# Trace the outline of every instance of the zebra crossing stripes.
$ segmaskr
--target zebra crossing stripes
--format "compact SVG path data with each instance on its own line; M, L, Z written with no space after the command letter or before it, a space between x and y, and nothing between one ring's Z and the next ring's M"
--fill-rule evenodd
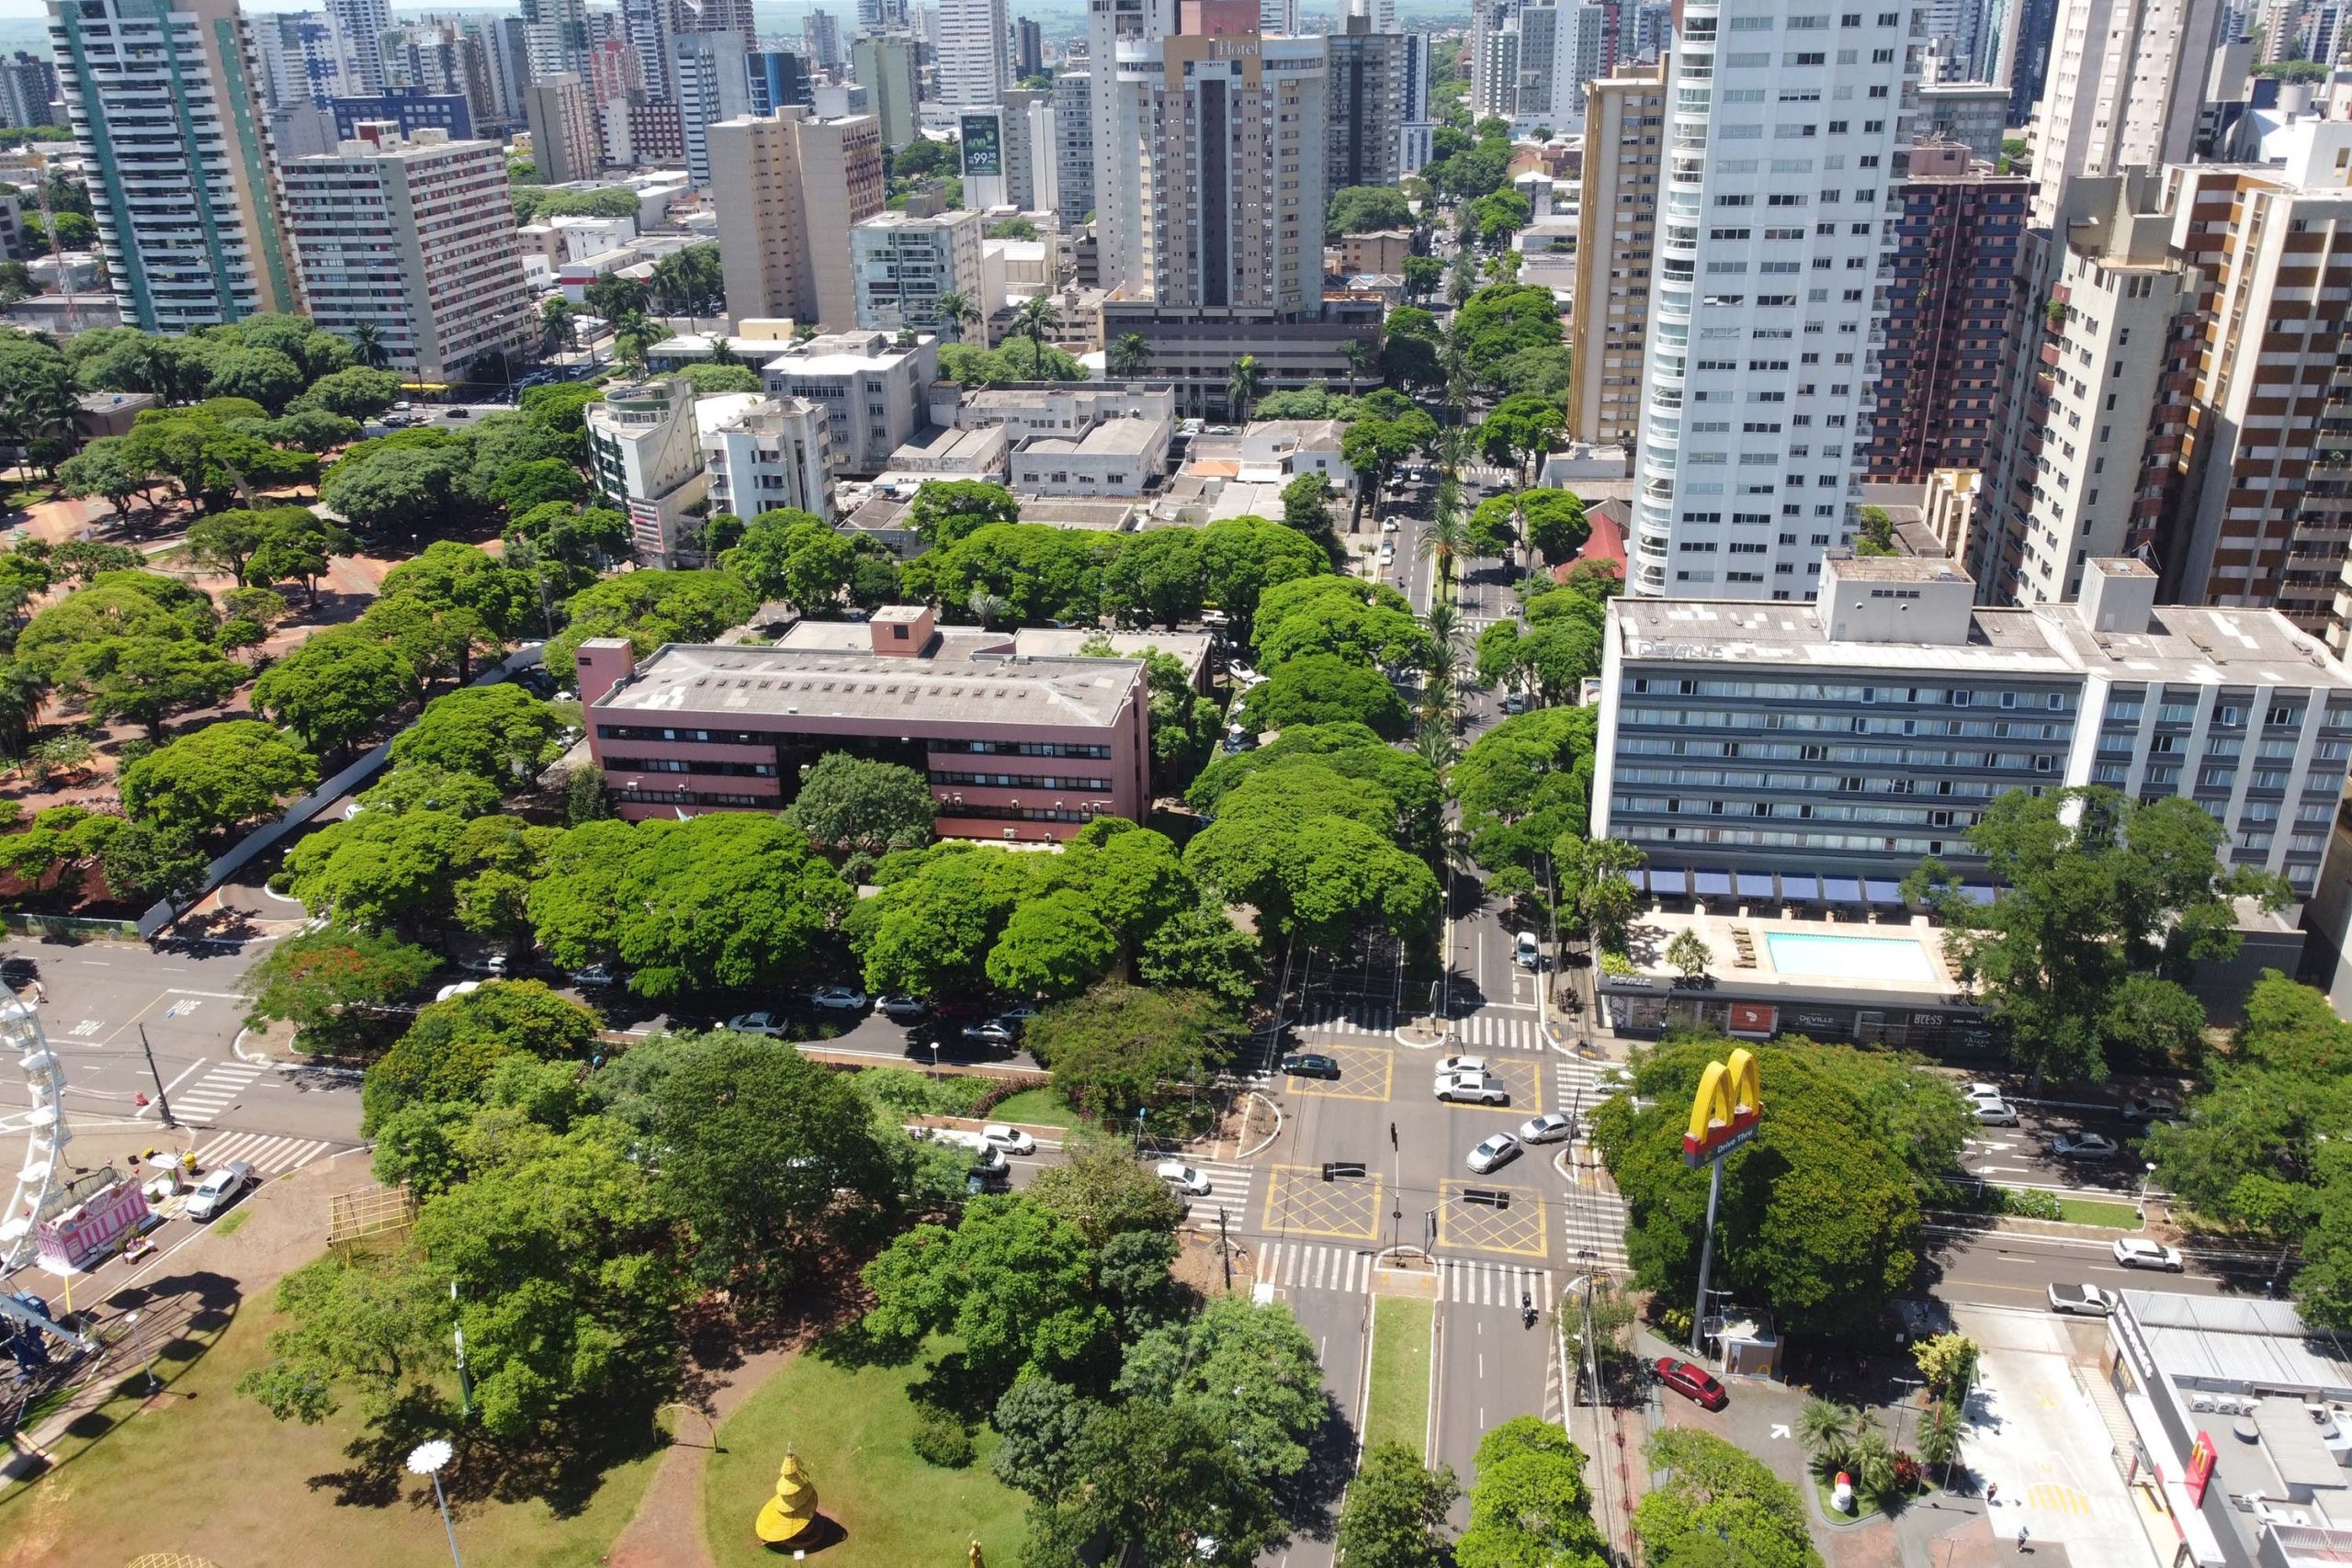
M1369 1291L1374 1254L1371 1248L1272 1241L1261 1247L1259 1282L1271 1283L1286 1290L1325 1290L1361 1295Z
M209 1125L214 1118L238 1100L250 1084L269 1070L266 1066L228 1061L215 1066L189 1085L168 1094L175 1119L192 1124Z
M1563 1206L1563 1231L1566 1256L1580 1270L1596 1267L1610 1272L1629 1271L1631 1263L1624 1244L1624 1209L1621 1199L1586 1190L1571 1192Z
M1538 1308L1548 1311L1554 1303L1554 1280L1549 1270L1521 1266L1453 1258L1440 1258L1440 1298L1453 1304L1497 1305L1518 1309L1522 1292L1529 1296Z
M1547 1048L1538 1018L1512 1015L1491 1010L1484 1010L1453 1021L1450 1027L1453 1040L1462 1044L1493 1050L1521 1050L1542 1052Z
M1295 1027L1303 1033L1385 1037L1392 1035L1397 1024L1394 1010L1385 1007L1350 1007L1330 1003L1310 1003L1302 1012Z
M1213 1232L1217 1229L1219 1210L1224 1210L1226 1226L1234 1232L1248 1229L1252 1220L1251 1201L1255 1168L1233 1162L1202 1159L1178 1154L1167 1156L1189 1166L1210 1182L1211 1190L1203 1196L1179 1192L1178 1196L1189 1206L1184 1224L1191 1229ZM1149 1163L1156 1168L1161 1160L1153 1158Z
M283 1175L298 1169L335 1146L330 1140L305 1140L294 1137L239 1133L220 1137L194 1153L198 1168L206 1169L232 1161L245 1161L261 1176Z

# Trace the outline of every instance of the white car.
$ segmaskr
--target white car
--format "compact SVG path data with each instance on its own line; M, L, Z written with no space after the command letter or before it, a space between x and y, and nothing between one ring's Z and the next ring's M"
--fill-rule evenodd
M999 1020L1019 1025L1024 1025L1041 1016L1040 1010L1033 1001L1017 1001L997 1011L994 1016Z
M583 987L607 987L618 984L619 977L609 965L598 963L571 972L569 977L573 984Z
M2051 1310L2057 1313L2104 1317L2111 1314L2114 1303L2098 1286L2090 1284L2053 1284L2046 1286L2046 1295Z
M810 993L810 1002L819 1009L839 1011L862 1011L866 1005L867 998L863 991L848 987L836 985L818 987Z
M1520 1141L1509 1134L1496 1134L1482 1141L1466 1156L1467 1167L1473 1173L1483 1174L1490 1172L1517 1157L1521 1151Z
M2052 1139L2050 1145L2052 1154L2062 1158L2092 1161L2110 1159L2119 1152L2119 1145L2114 1140L2095 1133L2085 1133L2072 1135L2061 1135Z
M784 1021L775 1014L763 1010L756 1010L730 1018L724 1026L729 1032L780 1038L785 1032Z
M243 1161L232 1161L217 1167L209 1172L187 1200L186 1212L192 1219L209 1220L229 1205L230 1201L248 1185L253 1176L253 1166Z
M1981 1080L1970 1082L1962 1086L1964 1094L1971 1099L2006 1100L2006 1091L2001 1084Z
M1634 1089L1634 1079L1631 1069L1622 1066L1603 1067L1598 1077L1598 1088L1603 1097L1611 1097L1618 1094L1633 1095Z
M2112 1252L2118 1265L2126 1268L2150 1269L2176 1272L2185 1272L2185 1260L2178 1249L2144 1239L2124 1238L2113 1242Z
M1010 1125L990 1123L981 1128L980 1138L987 1146L1008 1154L1031 1155L1036 1151L1036 1144L1033 1135Z
M1531 970L1541 970L1543 959L1539 940L1533 931L1520 931L1515 938L1515 960L1521 967Z
M1205 1196L1211 1192L1212 1185L1208 1179L1190 1166L1181 1161L1171 1159L1159 1162L1156 1168L1156 1175L1178 1191L1192 1196Z
M1490 1070L1489 1064L1480 1055L1451 1055L1440 1059L1435 1070L1437 1076L1441 1077L1464 1073L1484 1074Z
M1994 1100L1975 1100L1971 1102L1973 1112L1980 1123L1990 1126L2016 1126L2019 1124L2019 1118L2017 1111L2004 1101Z
M1575 1123L1567 1117L1558 1112L1547 1112L1526 1121L1519 1130L1519 1138L1530 1145L1540 1145L1565 1140L1572 1134Z
M1509 1091L1499 1079L1483 1073L1462 1073L1439 1077L1433 1092L1440 1100L1454 1102L1473 1102L1498 1106L1509 1103Z
M447 1001L456 997L478 991L482 985L480 981L469 980L443 986L435 994L435 1001Z
M509 959L503 953L468 955L458 960L458 966L468 973L503 977L508 972Z

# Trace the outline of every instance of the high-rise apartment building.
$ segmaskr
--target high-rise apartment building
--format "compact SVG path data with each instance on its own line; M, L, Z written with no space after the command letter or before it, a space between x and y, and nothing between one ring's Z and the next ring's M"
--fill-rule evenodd
M997 105L1001 92L1013 85L1006 0L942 0L939 7L938 78L940 101L953 107L980 108Z
M783 318L843 331L856 320L856 298L850 260L850 231L855 223L884 209L883 147L878 122L869 115L827 119L790 107L770 118L738 118L709 128L713 197L730 318Z
M1937 468L1977 468L1985 457L1996 425L2014 274L2024 233L2032 181L2022 175L2003 175L1961 143L1921 141L1912 148L1908 176L1894 188L1900 204L1879 368L1878 399L1863 464L1872 479L1923 482Z
M1092 78L1090 69L1065 69L1057 74L1052 99L1055 120L1057 212L1065 227L1075 228L1095 210L1095 158Z
M848 57L843 47L842 37L838 19L827 11L819 8L810 12L804 23L804 38L809 57L820 69L837 72L846 64Z
M1397 166L1399 176L1419 172L1433 156L1431 146L1435 129L1433 102L1434 78L1430 35L1424 33L1398 34L1401 53L1397 143Z
M1001 303L1002 288L989 288L983 278L983 213L958 209L917 219L900 211L884 211L860 220L850 231L857 327L894 333L907 327L957 337L967 329L961 321L947 327L938 303L948 293L957 294L984 316Z
M583 0L521 0L521 8L530 49L532 74L535 78L564 73L579 73L585 80L585 55L592 40Z
M565 184L594 176L603 171L604 155L596 112L583 80L574 73L560 72L535 79L525 94L526 117L533 143L533 160L542 180L548 184Z
M1399 31L1396 0L1348 0L1346 14L1349 18L1362 17L1369 22L1371 30L1376 33L1396 33Z
M752 115L765 116L785 106L809 107L812 102L811 83L805 57L788 51L756 51L746 56Z
M1319 313L1322 291L1321 243L1326 206L1328 85L1324 39L1276 39L1243 32L1219 35L1184 34L1116 45L1115 115L1098 114L1098 168L1103 123L1151 128L1137 145L1141 164L1118 171L1153 218L1115 275L1105 245L1103 280L1166 309L1238 308L1283 313Z
M677 108L689 176L697 187L708 189L712 177L708 134L711 126L752 112L747 51L741 38L730 32L693 32L674 34L670 41L675 73L673 97Z
M1581 125L1584 84L1607 73L1608 12L1602 5L1568 1L1498 0L1495 6L1474 13L1485 25L1474 29L1471 98L1475 113L1504 118L1529 130L1543 125L1558 130Z
M1056 145L1057 123L1052 90L1013 88L1002 94L1001 115L1005 197L1010 204L1024 211L1055 211L1058 203L1058 156Z
M908 145L917 135L920 79L917 62L918 45L911 33L864 34L852 44L854 81L869 91L869 111L879 120L885 145L894 152Z
M1568 390L1567 430L1575 441L1632 449L1638 434L1657 209L1662 189L1668 89L1662 68L1649 73L1596 80L1588 85L1579 208L1584 239L1577 251L1573 314L1569 336L1571 380Z
M324 330L347 337L360 325L373 326L393 368L425 381L453 382L484 353L520 354L535 342L536 303L524 277L503 146L492 141L452 141L430 130L405 141L391 125L368 125L334 152L288 161L279 169L284 222L297 258L306 310Z
M1324 39L1327 59L1326 189L1335 191L1355 186L1393 186L1401 175L1397 162L1405 93L1404 36L1371 32L1367 17L1351 16L1344 19L1345 31L1329 34Z
M1178 30L1177 0L1106 0L1090 6L1088 51L1094 173L1091 183L1101 276L1106 288L1139 288L1148 265L1145 249L1148 220L1148 190L1141 175L1156 128L1146 95L1122 89L1119 52L1123 44L1138 51Z
M2061 211L2063 231L2030 231L2015 280L2008 338L1998 359L2007 378L1976 536L1979 553L1967 563L1990 600L2028 605L2064 602L2079 595L2086 560L2143 552L2154 538L2186 412L2186 385L2177 369L2194 330L2198 280L2175 254L2152 172L2071 180Z
M51 106L59 99L60 79L53 61L19 50L11 59L0 62L0 128L28 127L53 123Z
M345 90L354 93L378 93L387 85L382 53L382 38L392 28L388 0L325 0L326 13L344 41L351 79Z
M1998 162L2007 130L2007 90L1997 84L1980 82L1922 83L1919 111L1914 125L1921 139L1931 137L1962 142L1978 158Z
M1038 23L1025 17L1016 18L1015 74L1017 80L1025 80L1046 73L1042 28Z
M674 72L670 60L669 42L674 29L674 0L620 0L618 17L620 36L634 53L639 63L641 89L652 99L667 102L673 89Z
M247 25L267 105L273 110L302 105L325 107L333 97L357 91L356 83L346 85L346 42L329 17L322 13L280 12L249 17ZM6 73L11 68L0 63L0 124L34 123L12 119Z
M2034 114L2030 133L2031 168L2037 181L2032 226L2051 228L2067 180L2185 161L2191 155L2211 56L2217 45L2222 12L2219 0L2059 0L2046 90Z
M2262 147L2267 156L2292 143L2286 166L2187 165L2165 170L2175 251L2201 276L2200 335L2185 431L2179 437L2174 506L2161 560L2167 595L2188 603L2276 608L2307 632L2325 630L2352 536L2352 378L2341 367L2352 324L2352 126L2339 120L2305 120Z
M793 507L827 518L832 514L828 457L828 420L823 409L802 400L769 398L753 394L731 394L698 400L695 410L707 483L707 498L712 513L729 513L748 520L772 510Z
M1849 542L1854 476L1874 393L1870 336L1883 319L1883 223L1909 132L1923 21L1904 9L1794 15L1780 6L1732 1L1684 7L1671 58L1673 133L1652 289L1629 591L1646 595L1805 599L1814 595L1824 549Z
M2300 897L2313 890L2352 748L2352 674L2273 612L2155 604L2155 574L2136 559L2089 560L2079 603L2008 610L1973 607L1973 585L1941 561L1902 557L1855 559L1841 553L1825 564L1819 604L1781 606L1612 600L1605 637L1592 830L1643 846L1653 889L1680 893L1711 876L1728 899L1738 878L1779 876L1792 902L1884 903L1851 879L1901 880L1928 855L1981 887L1986 868L1965 834L2002 794L2101 784L2142 802L2185 797L2209 812L2227 834L2224 862L2282 874ZM1845 878L1847 891L1791 891L1791 879Z
M50 0L49 27L71 125L84 167L92 174L95 218L123 323L151 331L184 333L296 305L292 273L271 197L263 96L250 68L234 0Z
M2000 18L1998 26L1987 25L1987 39L1997 39L1999 53L1994 65L1985 74L2011 89L2008 123L2012 126L2028 126L2046 87L2055 47L2055 27L2059 0L1994 0Z

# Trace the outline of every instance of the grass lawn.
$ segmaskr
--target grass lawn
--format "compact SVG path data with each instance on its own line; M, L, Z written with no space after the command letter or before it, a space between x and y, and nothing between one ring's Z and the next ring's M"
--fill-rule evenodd
M991 1120L1037 1126L1071 1127L1079 1119L1059 1090L1046 1087L1023 1090L1002 1100L988 1115Z
M962 1471L939 1469L916 1457L909 1443L916 1420L905 1390L926 1372L922 1360L905 1368L837 1366L806 1352L797 1357L718 1428L720 1452L710 1457L704 1475L702 1506L706 1540L721 1568L777 1561L753 1534L752 1522L773 1486L788 1445L797 1450L816 1488L820 1513L843 1529L843 1537L816 1558L831 1568L914 1568L918 1564L962 1563L969 1540L978 1539L990 1563L1012 1563L1023 1539L1026 1498L995 1480L985 1462L997 1439L991 1430L975 1435L976 1462ZM925 1352L933 1357L948 1345L934 1339Z
M2057 1199L2062 1220L2069 1223L2135 1232L2142 1227L2142 1221L2135 1204L2063 1197Z
M352 1465L345 1449L360 1427L349 1409L315 1427L280 1424L232 1389L240 1375L266 1359L266 1335L282 1322L263 1304L250 1303L227 1323L181 1343L193 1355L157 1362L157 1374L168 1391L160 1403L142 1410L136 1396L119 1396L103 1409L108 1430L60 1443L51 1472L0 1495L0 1568L115 1568L141 1552L187 1552L246 1568L303 1568L329 1560L350 1568L413 1568L447 1552L428 1488L421 1506L413 1485L387 1504L344 1503L327 1477ZM465 1504L456 1522L459 1545L469 1561L544 1568L593 1568L638 1506L658 1455L614 1469L580 1514L560 1518L542 1502ZM131 1368L125 1385L144 1390L144 1377Z
M1396 1441L1417 1455L1425 1453L1434 1303L1426 1300L1383 1296L1375 1301L1372 1368L1363 1418L1364 1447L1384 1441Z

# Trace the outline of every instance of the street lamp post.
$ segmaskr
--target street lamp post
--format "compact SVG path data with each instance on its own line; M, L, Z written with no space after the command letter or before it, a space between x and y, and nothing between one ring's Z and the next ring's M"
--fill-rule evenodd
M2145 1162L2143 1179L2135 1207L2139 1217L2143 1226L2146 1222L2146 1206L2148 1191L2156 1168L2154 1161Z
M463 1568L444 1491L438 1478L440 1472L453 1456L453 1446L445 1439L431 1439L417 1446L408 1456L405 1468L412 1473L431 1477L438 1506L443 1518L455 1568Z

